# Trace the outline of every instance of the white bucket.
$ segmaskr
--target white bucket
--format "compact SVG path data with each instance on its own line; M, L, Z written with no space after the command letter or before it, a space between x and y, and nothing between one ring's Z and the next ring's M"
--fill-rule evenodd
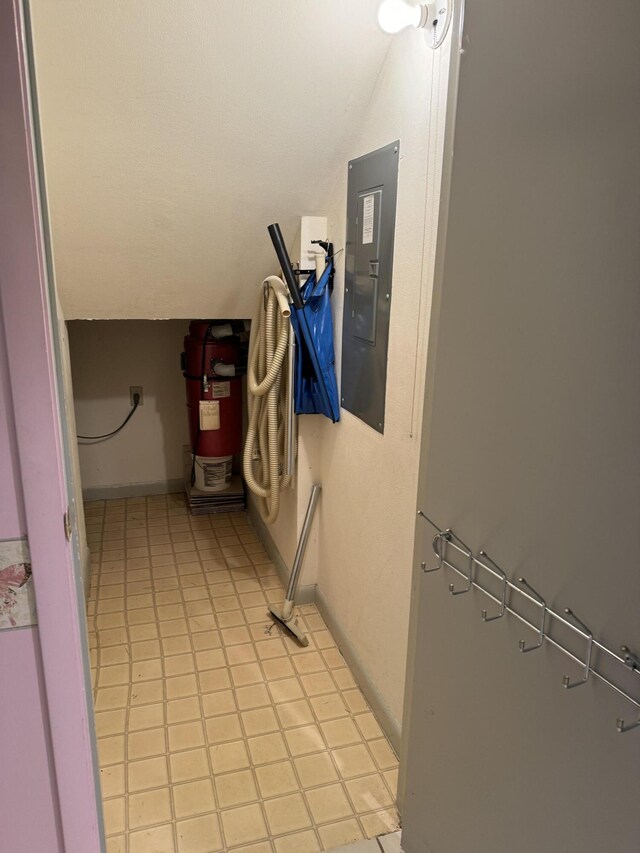
M224 490L229 485L232 475L232 456L216 457L195 456L195 488L201 491L208 492L215 492Z

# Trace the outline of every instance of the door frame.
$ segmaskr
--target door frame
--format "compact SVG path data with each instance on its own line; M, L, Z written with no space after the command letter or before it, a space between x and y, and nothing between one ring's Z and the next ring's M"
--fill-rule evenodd
M30 547L53 759L53 770L65 853L96 853L105 849L88 658L86 623L82 619L80 568L72 541L67 540L64 520L70 504L71 471L65 460L65 424L61 415L59 371L52 305L55 292L48 265L43 196L37 152L25 6L22 0L2 0L0 19L0 160L3 165L3 190L0 194L0 290L27 529Z

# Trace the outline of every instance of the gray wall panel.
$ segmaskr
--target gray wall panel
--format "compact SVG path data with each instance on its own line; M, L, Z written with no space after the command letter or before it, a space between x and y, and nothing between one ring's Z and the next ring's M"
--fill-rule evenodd
M640 5L634 0L613 0L605 17L594 2L468 0L461 65L446 247L435 302L431 381L427 396L424 455L419 501L442 526L451 526L476 552L484 547L511 577L524 574L556 611L569 605L607 645L640 647L640 284L640 50ZM520 655L518 638L535 639L509 617L485 626L478 615L485 603L476 592L453 598L446 589L451 577L416 573L413 611L415 646L409 678L403 844L407 853L428 850L437 853L637 853L640 848L640 730L618 735L614 719L633 716L633 709L599 683L564 691L562 674L578 675L552 647ZM430 555L430 533L420 521L418 558Z

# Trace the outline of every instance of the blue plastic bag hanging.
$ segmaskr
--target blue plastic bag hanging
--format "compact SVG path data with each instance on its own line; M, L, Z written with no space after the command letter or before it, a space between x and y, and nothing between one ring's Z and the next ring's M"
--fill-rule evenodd
M304 305L302 309L292 307L291 319L296 337L296 352L294 386L295 414L323 414L335 422L339 420L340 412L337 383L335 373L335 361L332 313L330 299L329 283L334 261L329 261L318 282L314 271L300 290ZM303 311L315 351L315 360L320 370L321 378L319 378L301 328L301 320L298 314ZM320 388L320 382L324 383L324 389Z

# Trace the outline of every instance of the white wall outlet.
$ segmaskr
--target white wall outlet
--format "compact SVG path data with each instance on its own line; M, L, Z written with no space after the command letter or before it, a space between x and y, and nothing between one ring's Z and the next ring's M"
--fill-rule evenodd
M139 401L138 405L142 406L144 401L143 392L143 386L130 386L130 403L132 407L135 405L134 397L135 393L139 395Z

